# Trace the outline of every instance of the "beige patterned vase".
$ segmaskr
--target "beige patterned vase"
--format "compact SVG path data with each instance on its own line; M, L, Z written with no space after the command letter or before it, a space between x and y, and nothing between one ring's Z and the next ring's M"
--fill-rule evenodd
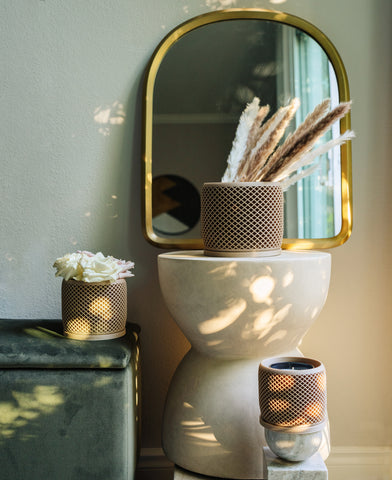
M125 279L120 279L113 283L103 282L91 283L73 280L63 280L62 285L62 315L64 335L70 338L82 340L105 340L124 336L127 316L127 285Z
M279 255L281 251L284 223L284 205L283 192L279 183L273 182L237 182L227 183L217 182L203 184L201 199L201 234L204 244L204 253L208 256L249 256L254 257Z

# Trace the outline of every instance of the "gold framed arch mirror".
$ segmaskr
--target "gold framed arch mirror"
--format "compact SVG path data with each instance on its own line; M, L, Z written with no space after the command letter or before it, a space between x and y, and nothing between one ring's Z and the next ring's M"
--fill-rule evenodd
M274 111L294 97L300 97L301 105L296 118L297 125L319 103L326 98L331 98L331 107L350 99L347 75L342 61L335 47L320 30L305 20L285 13L262 9L229 9L209 13L193 18L177 27L164 38L155 51L147 68L144 86L143 111L143 228L146 239L156 246L168 249L203 249L199 228L199 193L204 182L219 181L226 167L226 162L240 114L247 103L257 96ZM283 249L316 249L336 247L348 240L352 229L351 144L347 142L329 152L321 161L321 170L299 183L285 194L285 234ZM348 113L328 135L335 137L350 128L350 116Z

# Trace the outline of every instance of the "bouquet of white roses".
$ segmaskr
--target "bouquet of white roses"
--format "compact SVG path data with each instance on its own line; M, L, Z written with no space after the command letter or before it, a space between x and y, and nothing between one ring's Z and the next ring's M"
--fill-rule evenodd
M119 279L135 276L129 271L134 268L134 263L130 261L119 260L111 256L106 257L100 252L94 254L87 251L78 251L75 253L71 253L59 258L54 262L53 267L57 269L56 276L60 276L67 280L72 279L85 282L107 282L112 283Z

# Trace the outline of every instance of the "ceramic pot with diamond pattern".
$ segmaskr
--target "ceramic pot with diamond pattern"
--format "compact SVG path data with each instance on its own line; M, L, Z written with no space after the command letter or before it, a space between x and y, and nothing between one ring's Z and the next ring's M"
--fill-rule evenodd
M120 279L112 283L106 282L87 282L71 280L63 280L62 287L62 315L64 335L70 338L82 340L105 340L120 337L124 335L126 331L127 307L127 285L125 279Z
M204 244L204 253L208 256L246 256L255 257L280 255L283 238L284 220L284 201L282 188L278 182L235 182L229 183L219 182L203 184L201 199L201 234Z

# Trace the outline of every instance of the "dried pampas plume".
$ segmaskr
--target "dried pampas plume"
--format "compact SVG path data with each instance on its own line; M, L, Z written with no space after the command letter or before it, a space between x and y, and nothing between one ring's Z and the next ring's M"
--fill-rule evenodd
M279 181L285 191L299 180L315 172L319 167L317 163L309 167L316 159L334 147L342 144L354 138L355 134L351 131L347 131L340 136L316 148L313 148L318 139L337 121L346 115L351 110L351 102L343 102L329 112L330 103L329 99L324 100L309 114L293 134L289 135L282 144L278 145L300 104L299 99L295 98L286 107L282 107L266 122L262 124L269 111L269 105L259 107L259 100L256 96L242 113L228 160L228 165L221 182L244 182ZM298 169L303 169L297 174Z
M227 163L228 163L227 168L222 179L222 182L230 182L234 181L237 170L238 170L239 164L246 150L249 133L256 118L259 111L259 100L256 96L251 103L247 105L247 106L241 115L229 157Z

